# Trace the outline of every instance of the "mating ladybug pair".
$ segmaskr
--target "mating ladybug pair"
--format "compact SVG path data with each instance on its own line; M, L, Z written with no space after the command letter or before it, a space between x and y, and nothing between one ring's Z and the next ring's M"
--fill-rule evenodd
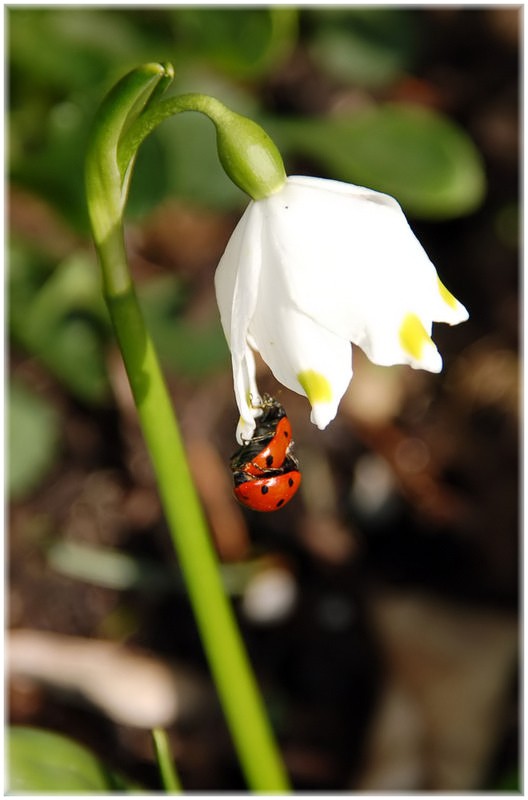
M288 418L281 404L272 397L265 395L261 406L262 414L257 420L256 428L251 440L240 447L230 460L234 483L234 493L239 502L253 510L264 512L274 511L284 506L296 494L301 482L301 475L298 462L293 453L292 429Z

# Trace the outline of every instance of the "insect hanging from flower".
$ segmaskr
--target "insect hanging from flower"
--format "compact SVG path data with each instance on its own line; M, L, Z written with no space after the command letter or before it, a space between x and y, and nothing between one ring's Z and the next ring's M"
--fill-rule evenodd
M298 461L293 452L292 428L283 406L269 395L265 395L260 406L262 413L257 419L255 430L250 440L244 443L229 460L233 475L235 496L240 503L255 511L268 512L277 510L287 504L296 493L301 483L301 474Z

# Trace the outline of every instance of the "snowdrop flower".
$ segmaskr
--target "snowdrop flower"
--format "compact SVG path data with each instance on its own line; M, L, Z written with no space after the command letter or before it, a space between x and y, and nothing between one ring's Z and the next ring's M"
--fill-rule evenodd
M260 399L255 380L254 350L259 352L277 379L291 390L307 396L312 406L311 421L323 430L335 416L352 376L352 343L360 346L374 363L381 365L407 364L436 373L442 369L442 359L431 337L432 321L457 324L469 318L465 307L443 286L431 261L413 233L396 199L369 189L332 180L295 176L287 178L280 189L265 198L251 201L227 245L214 277L222 325L231 350L236 400L241 414L236 438L241 443L252 438Z

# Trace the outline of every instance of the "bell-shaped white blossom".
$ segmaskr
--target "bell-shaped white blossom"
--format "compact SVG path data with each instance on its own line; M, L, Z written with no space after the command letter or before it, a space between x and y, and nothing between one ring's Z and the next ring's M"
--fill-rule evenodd
M405 364L439 373L443 361L431 337L433 321L456 324L467 319L468 312L441 283L434 267L412 231L396 199L368 189L331 180L296 176L288 178L278 192L250 203L236 228L217 268L215 284L222 325L232 353L235 394L241 417L236 436L241 443L252 438L260 399L255 381L255 366L252 350L258 351L279 381L294 391L307 396L312 406L311 420L323 430L334 417L352 376L352 343L360 346L374 363L382 365Z

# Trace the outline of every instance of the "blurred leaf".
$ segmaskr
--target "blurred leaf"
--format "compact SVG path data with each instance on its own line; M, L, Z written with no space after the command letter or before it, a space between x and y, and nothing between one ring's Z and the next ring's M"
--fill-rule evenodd
M107 80L109 72L117 70L122 74L137 64L151 59L151 29L147 27L148 37L139 20L117 9L67 6L54 8L18 7L8 9L10 44L9 53L11 68L16 70L17 88L21 86L23 76L30 80L34 87L39 87L55 97ZM159 26L158 43L167 27Z
M105 399L108 387L105 363L105 346L110 330L105 307L102 299L98 270L92 258L81 252L74 254L46 275L40 259L29 248L13 247L9 273L10 327L13 338L29 352L39 358L68 388L87 402L99 402Z
M338 79L368 88L380 88L394 81L411 65L415 51L416 35L413 12L407 9L395 8L331 8L323 10L309 10L307 14L313 31L309 37L311 55L322 69Z
M121 778L111 772L89 751L72 740L56 733L24 727L13 727L8 730L7 742L8 748L8 771L9 781L8 790L10 794L53 793L64 794L126 791L127 785Z
M75 580L85 581L94 585L114 589L119 591L126 590L146 591L150 593L164 593L185 592L185 584L178 566L172 562L162 563L101 546L73 542L60 539L48 549L47 562L52 569ZM235 563L224 563L220 565L221 577L226 592L231 596L240 595L246 590L249 581L260 569L262 565L267 563L265 558L258 557L253 559Z
M45 198L76 229L85 233L89 228L84 193L84 159L89 133L89 114L82 104L71 98L42 109L42 101L32 98L24 108L12 112L10 122L10 176L13 181Z
M229 8L131 9L125 13L118 9L64 7L60 8L9 8L10 34L10 178L49 201L78 232L88 233L83 181L84 159L94 111L107 89L126 71L141 62L169 59L175 63L178 77L200 65L211 65L216 75L257 76L277 67L296 41L297 10L280 8L233 9ZM142 150L135 174L128 212L133 216L146 213L169 192L211 207L233 207L241 203L241 192L226 179L217 161L214 137L205 121L186 117L174 127L173 142L167 130L156 143L151 139ZM196 88L207 93L207 81ZM192 85L185 85L180 90L192 92Z
M213 371L225 368L229 359L229 353L219 321L215 321L204 327L198 327L189 322L182 320L167 327L161 333L160 326L151 326L151 331L163 361L175 371L182 375L194 378L199 378Z
M157 131L142 143L136 162L125 212L125 221L140 220L146 216L171 193L170 180L170 172L168 166L168 157L164 147L158 136Z
M27 8L9 9L10 33L10 174L12 179L48 200L75 229L87 234L89 228L84 195L84 158L95 110L111 85L128 70L140 63L170 57L172 50L167 13L153 25L149 24L152 12L146 9L134 13L111 9L62 7L58 8ZM144 175L137 177L143 188L153 186Z
M19 499L27 494L40 483L54 463L58 452L59 422L56 413L49 403L17 382L11 382L8 391L8 491L10 497Z
M181 285L171 276L158 279L142 286L139 297L147 326L163 363L180 374L196 378L215 370L224 368L229 358L227 345L218 317L204 325L195 324L182 317L183 297Z
M147 559L134 557L129 554L108 548L70 541L58 540L48 551L48 563L52 569L71 578L118 591L123 590L142 589L150 592L173 591L178 573L173 568L169 568Z
M473 212L482 201L485 190L485 174L480 154L466 133L454 123L436 112L421 107L390 104L363 112L353 117L318 120L311 119L275 120L268 126L282 148L292 154L310 157L324 168L330 177L375 189L395 196L411 215L424 218L450 218Z
M277 69L295 45L297 31L297 9L276 7L262 8L178 8L172 12L177 46L181 46L194 58L202 58L216 68L236 77L257 77Z
M142 208L147 211L147 199L142 189L149 175L153 184L157 182L159 188L163 187L164 195L172 195L205 208L218 209L234 208L242 204L244 195L227 177L219 163L216 148L214 128L209 121L197 114L180 114L179 116L164 123L154 135L160 150L154 155L160 168L152 169L151 157L153 150L141 152L138 159L137 170L132 181L131 200L131 214ZM157 188L152 184L151 191L153 196ZM143 182L140 178L143 170Z

